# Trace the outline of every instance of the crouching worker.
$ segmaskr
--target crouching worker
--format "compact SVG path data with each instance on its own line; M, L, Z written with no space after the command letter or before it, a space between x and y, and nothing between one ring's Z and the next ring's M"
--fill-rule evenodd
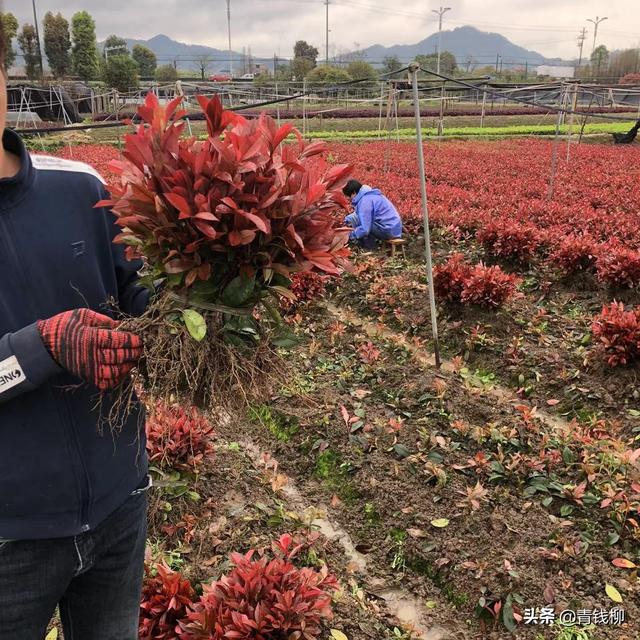
M374 249L378 242L395 238L400 238L402 234L402 223L399 213L391 202L379 190L363 184L356 180L350 180L343 189L343 193L352 200L355 212L346 217L345 223L353 229L350 235L350 241L356 242L362 247L368 249Z

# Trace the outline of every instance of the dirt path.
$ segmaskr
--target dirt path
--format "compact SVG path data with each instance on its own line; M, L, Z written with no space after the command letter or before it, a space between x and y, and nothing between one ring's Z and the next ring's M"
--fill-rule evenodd
M387 585L384 580L375 576L370 572L366 557L358 551L349 533L337 522L324 515L315 518L312 523L328 540L338 542L349 562L361 576L367 592L371 593L384 601L387 610L403 627L412 630L412 637L418 640L451 640L462 637L459 632L455 634L440 626L428 626L425 620L423 604L409 592ZM309 503L292 478L280 472L278 461L269 454L264 454L252 440L245 438L239 441L240 446L256 468L268 476L274 474L278 475L278 483L281 487L280 491L292 508L304 512L315 507L317 511L326 513L325 509Z
M368 320L352 310L337 306L327 301L324 306L330 314L344 323L361 328L369 336L376 336L390 341L406 349L411 355L415 362L425 369L433 370L436 366L434 354L429 352L425 349L417 346L408 341L404 335L387 327ZM526 401L524 401L509 389L495 383L490 388L486 388L480 391L480 395L486 396L500 405L527 405ZM564 431L570 428L570 424L562 418L535 407L537 418L553 431L559 430ZM451 360L443 359L440 371L450 375L455 375L457 370Z

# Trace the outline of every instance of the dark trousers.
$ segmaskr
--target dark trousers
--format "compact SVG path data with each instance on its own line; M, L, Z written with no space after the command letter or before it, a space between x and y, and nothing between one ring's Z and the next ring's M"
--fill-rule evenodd
M146 521L147 499L145 490L131 495L124 504L93 531L67 538L35 540L0 541L0 640L43 640L48 623L59 604L65 640L137 640L140 595L142 583L146 536Z

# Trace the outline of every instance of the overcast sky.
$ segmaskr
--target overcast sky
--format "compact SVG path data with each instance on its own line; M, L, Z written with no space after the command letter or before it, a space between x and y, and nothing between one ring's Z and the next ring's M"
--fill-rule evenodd
M587 52L592 44L593 25L585 19L608 16L599 28L598 41L611 49L638 46L640 42L640 0L459 0L450 0L443 24L444 29L470 24L484 30L502 33L515 43L551 57L577 57L577 37L582 26L588 29ZM95 17L99 40L112 33L125 37L147 39L162 32L178 41L208 45L224 49L227 45L226 0L36 0L40 21L47 10L60 11L68 18L76 11L86 9ZM403 0L399 3L380 0L330 0L330 44L345 50L373 45L414 44L437 30L437 16L430 11L440 6L429 0ZM290 56L293 44L297 39L305 39L315 45L324 54L325 28L325 0L231 0L232 20L232 46L235 51L251 46L253 54L266 57L275 54ZM4 10L14 12L20 21L33 21L30 0L4 0Z

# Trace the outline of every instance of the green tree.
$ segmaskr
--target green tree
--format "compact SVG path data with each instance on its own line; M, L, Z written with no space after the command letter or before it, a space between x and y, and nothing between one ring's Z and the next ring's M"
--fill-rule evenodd
M313 84L328 83L336 83L348 81L352 79L347 71L339 67L328 65L319 65L309 72L309 73L306 77L307 81Z
M308 60L312 62L314 67L316 66L317 58L319 53L317 48L310 45L304 40L300 40L295 43L294 48L294 58L303 58Z
M133 88L137 88L139 85L138 64L128 55L110 55L104 64L102 70L102 78L106 85L119 91L125 92Z
M177 81L178 77L178 73L174 66L170 64L165 64L157 68L155 72L155 78L158 82L169 83Z
M22 52L24 58L26 75L30 80L34 80L38 78L40 73L40 61L38 43L35 27L29 24L24 24L21 31L18 36L18 44Z
M442 51L440 58L440 72L444 75L452 76L458 68L455 55L447 51ZM429 54L427 55L417 55L415 59L420 65L422 68L437 72L437 54Z
M383 69L382 67L383 74L387 74L392 73L401 69L403 65L397 57L398 56L386 56L383 60Z
M0 12L1 27L3 30L4 61L5 69L9 69L15 61L16 53L12 46L12 40L16 37L18 29L18 22L16 18L12 13L6 12Z
M112 56L129 56L130 54L126 40L115 35L110 35L105 41L103 47L104 56L107 60Z
M318 49L310 45L305 40L300 40L295 43L294 50L294 58L291 63L291 72L293 77L298 80L304 78L315 68L318 55Z
M157 59L155 53L148 48L142 45L137 44L133 47L132 54L132 58L138 65L140 75L144 77L150 77L154 75L157 65Z
M82 79L86 81L97 77L98 71L98 57L96 36L95 29L95 22L88 12L84 11L79 11L72 18L72 39L73 43L72 52L73 71Z
M628 74L640 72L640 48L623 50L612 54L609 64L607 75L610 78L614 78L619 79Z
M71 42L68 22L59 12L56 16L51 12L47 12L44 18L44 49L52 72L56 77L61 78L69 74L71 70L71 59L70 54Z
M375 68L370 64L362 60L354 60L348 64L346 70L350 77L355 80L374 80L378 77Z
M609 57L609 51L605 45L599 45L593 52L591 56L591 64L595 74L595 78L600 77L601 71L606 69L608 63Z

